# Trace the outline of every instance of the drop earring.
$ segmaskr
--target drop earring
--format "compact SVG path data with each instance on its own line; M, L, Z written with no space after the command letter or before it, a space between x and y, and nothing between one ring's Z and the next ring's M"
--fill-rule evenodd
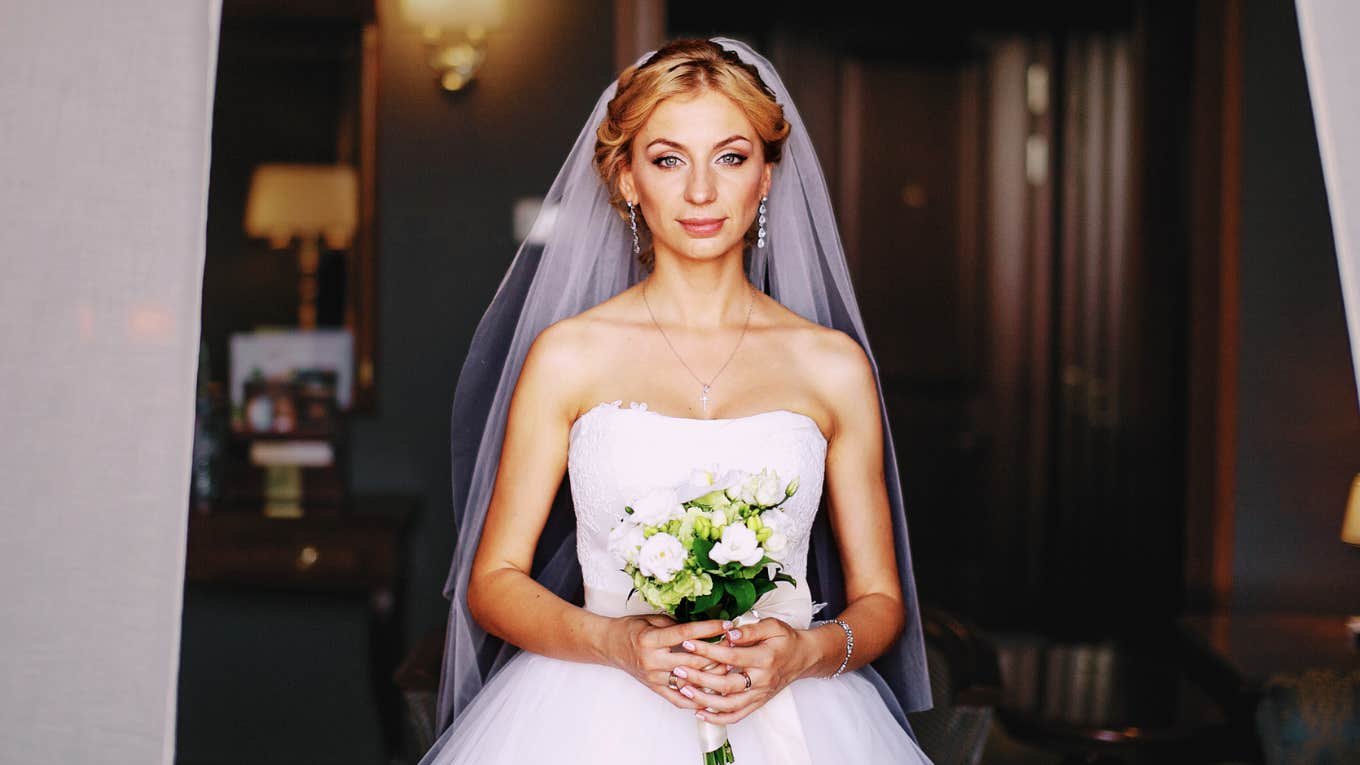
M640 250L636 218L636 210L633 202L630 200L627 202L629 211L630 224L633 240L633 253L635 256L640 254Z
M762 197L758 213L758 237L757 244L758 248L764 248L766 241L766 231L765 227L766 219L766 205L767 197Z

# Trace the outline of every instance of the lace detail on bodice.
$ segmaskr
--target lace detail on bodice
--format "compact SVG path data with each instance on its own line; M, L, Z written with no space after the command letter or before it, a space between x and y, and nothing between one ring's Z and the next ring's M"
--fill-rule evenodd
M767 467L778 474L781 484L799 476L799 488L782 506L790 521L785 569L799 581L805 577L809 537L822 494L827 442L816 422L806 415L781 408L742 417L719 419L680 418L649 411L645 403L633 402L626 410L620 401L602 402L578 417L570 429L567 472L577 521L577 550L585 586L626 593L632 583L607 548L609 532L622 516L624 506L655 487L684 484L695 469L715 470L717 475L733 469L755 472Z

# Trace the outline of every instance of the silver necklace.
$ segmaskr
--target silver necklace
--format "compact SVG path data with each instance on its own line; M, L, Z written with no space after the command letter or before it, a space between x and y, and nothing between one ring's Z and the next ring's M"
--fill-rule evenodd
M700 398L703 411L707 412L708 395L711 385L724 370L733 358L743 339L749 325L754 302L754 286L750 285L751 294L745 323L737 342L728 358L714 375L706 382L696 374L687 364L671 342L654 315L646 296L647 281L643 281L642 293L643 299L652 321L675 356L702 387Z

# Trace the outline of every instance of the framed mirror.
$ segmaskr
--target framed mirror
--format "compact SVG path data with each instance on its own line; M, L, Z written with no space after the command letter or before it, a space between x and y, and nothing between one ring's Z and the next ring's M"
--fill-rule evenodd
M343 394L349 412L373 412L376 407L376 218L377 30L374 0L223 0L214 106L203 305L203 336L213 380L228 379L231 335L270 329L346 331L352 339L351 389ZM262 189L261 177L294 184L275 185L271 196ZM307 185L318 173L340 184ZM259 209L271 211L261 225Z

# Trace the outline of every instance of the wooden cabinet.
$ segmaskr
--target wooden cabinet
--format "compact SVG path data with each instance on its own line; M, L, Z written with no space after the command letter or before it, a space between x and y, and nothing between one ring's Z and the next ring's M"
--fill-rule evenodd
M192 584L232 584L299 589L392 591L399 577L401 533L415 505L412 497L390 496L356 496L354 511L342 514L311 516L293 519L240 513L195 514L190 517L185 581Z
M326 746L357 758L359 750L382 748L389 757L402 753L404 742L403 702L392 677L401 657L406 559L406 529L422 502L416 495L358 494L338 513L279 519L241 512L191 513L188 526L184 637L181 653L179 761L186 764L229 762L265 764L333 754Z

